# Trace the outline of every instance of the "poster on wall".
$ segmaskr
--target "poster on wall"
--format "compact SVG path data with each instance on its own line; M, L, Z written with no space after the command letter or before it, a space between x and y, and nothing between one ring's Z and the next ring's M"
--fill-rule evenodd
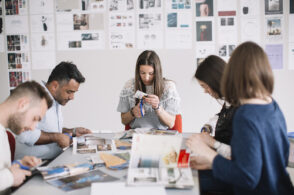
M22 52L17 52L19 53L13 52L9 53L8 54L8 69L29 69L29 58L28 53Z
M199 42L210 42L214 41L213 36L213 21L197 21L196 24L196 41Z
M213 0L195 0L196 10L196 17L207 17L214 16L214 12L213 14L214 9L213 4Z
M27 13L27 5L28 1L26 0L5 0L5 12L7 16L10 15L26 15Z
M240 30L241 38L241 42L250 41L257 42L255 43L260 43L261 38L260 35L260 24L259 19L252 17L241 17L241 22L240 20L241 26L241 32Z
M144 10L157 11L155 10L160 11L162 8L162 1L160 0L137 0L138 5L138 9L139 11Z
M18 33L27 33L29 32L28 27L28 17L26 16L8 16L10 17L5 17L5 24L6 34L12 34L17 32Z
M54 12L54 1L52 0L31 0L29 1L30 3L30 13L31 15L38 14L53 14Z
M9 71L9 86L10 90L11 90L20 84L27 81L31 80L31 75L30 71Z
M270 42L278 42L282 41L283 35L282 21L282 17L266 17L265 22L266 22L265 27L266 25L266 40Z
M289 24L288 28L289 30L288 37L289 35L289 42L294 42L294 26L293 28L294 20L294 14L290 14L288 18L289 22L288 24Z
M0 14L0 52L4 52L4 36L3 33L4 35L3 30L3 19Z
M192 11L191 7L190 2L186 1L178 2L179 1L173 2L167 1L166 8L167 17L166 18L166 34L165 38L166 48L169 49L191 49L192 47ZM184 9L173 9L173 7L182 8ZM172 5L177 5L175 6Z
M73 12L71 11L77 12L81 11L88 12L104 12L106 9L106 0L56 0L56 11L59 12Z
M109 48L112 49L127 49L134 48L135 46L135 17L134 12L129 12L131 13L111 13L109 17Z
M93 13L89 14L75 13L58 13L57 16L57 46L58 50L71 50L80 49L78 50L87 49L105 49L104 20L104 13Z
M191 8L191 0L165 0L166 4L167 2L167 7L165 7L169 10L175 10L173 11L178 10L190 10Z
M137 36L137 40L138 48L141 49L146 49L148 48L153 49L158 48L156 49L163 48L163 29L162 18L162 14L160 13L146 12L148 13L141 13L138 15Z
M281 44L267 44L269 45L265 45L265 51L268 57L270 64L273 70L274 69L283 69L283 45Z
M215 49L215 45L213 44L209 44L205 45L196 45L196 62L197 68L203 60L210 55L216 55Z
M122 12L134 10L134 1L136 0L109 0L109 11L112 12L116 11L118 12ZM156 0L152 0L154 1Z
M266 15L279 14L283 14L283 0L265 0L265 13Z
M221 43L232 43L236 44L238 40L238 36L236 16L236 11L219 11L218 14L218 41Z
M260 15L260 2L262 1L250 0L240 0L240 8L241 16L247 16L247 17L251 16L255 16Z

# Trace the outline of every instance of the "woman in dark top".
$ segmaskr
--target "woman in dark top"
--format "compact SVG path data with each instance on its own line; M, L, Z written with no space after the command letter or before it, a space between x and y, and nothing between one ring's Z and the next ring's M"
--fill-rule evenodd
M235 194L268 195L274 195L278 194L289 195L294 195L294 189L287 171L286 167L288 163L289 151L289 143L287 137L287 131L285 119L277 103L271 96L274 84L273 73L266 54L260 46L252 42L245 42L237 47L234 51L224 72L221 85L222 93L226 99L231 105L238 106L234 114L232 126L233 135L231 141L231 160L225 158L213 150L207 144L197 137L190 137L186 143L193 153L197 155L197 160L201 162L203 166L210 167L215 178L232 185Z

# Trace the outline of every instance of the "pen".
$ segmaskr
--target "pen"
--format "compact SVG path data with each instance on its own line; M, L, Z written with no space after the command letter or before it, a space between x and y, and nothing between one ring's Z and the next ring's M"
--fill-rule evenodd
M142 110L143 104L143 99L141 99L140 104L140 109L141 115L143 118L144 115Z

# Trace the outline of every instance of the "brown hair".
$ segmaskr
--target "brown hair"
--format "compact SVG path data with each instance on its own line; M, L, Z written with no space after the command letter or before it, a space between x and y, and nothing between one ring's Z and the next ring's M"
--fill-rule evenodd
M219 97L222 97L220 85L222 76L225 68L226 62L222 59L219 57L214 55L210 55L203 61L201 62L196 71L194 77L195 75L195 78L205 83L215 92L216 92Z
M8 99L14 99L19 98L24 96L28 96L35 100L40 100L45 99L47 104L48 109L52 106L53 102L51 98L43 87L38 83L34 81L28 81L19 85L14 89L12 90L10 96L9 95ZM35 101L31 102L34 103L34 102Z
M164 87L164 80L165 80L162 76L162 71L161 64L160 60L158 56L154 51L146 50L139 55L139 56L136 63L135 78L135 91L138 90L145 92L146 92L146 88L144 84L141 79L140 74L140 66L143 65L149 65L153 67L154 71L154 78L153 82L154 88L154 94L158 96L160 98L163 93Z
M272 94L274 82L272 70L270 65L266 54L260 46L255 43L251 42L244 42L235 49L225 69L221 84L221 90L223 94L227 101L233 105L240 105L240 99L259 98L263 98Z

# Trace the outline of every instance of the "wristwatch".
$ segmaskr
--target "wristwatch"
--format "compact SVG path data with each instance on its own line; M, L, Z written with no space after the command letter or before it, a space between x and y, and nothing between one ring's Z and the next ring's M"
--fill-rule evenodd
M214 145L213 143L213 148L216 150L218 150L221 145L222 144L218 141L215 141Z

